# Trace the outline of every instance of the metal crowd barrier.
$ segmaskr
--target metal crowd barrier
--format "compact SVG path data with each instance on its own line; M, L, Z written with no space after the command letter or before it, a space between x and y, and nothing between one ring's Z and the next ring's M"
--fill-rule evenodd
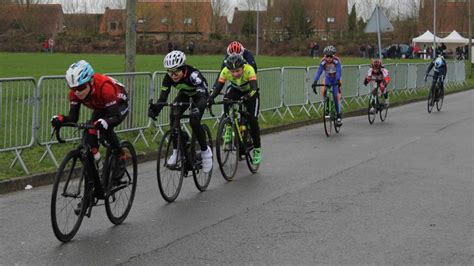
M129 98L129 113L124 122L119 125L116 131L119 133L124 132L138 131L138 134L132 143L136 143L140 137L148 148L149 144L143 131L149 127L148 110L148 100L150 95L150 91L153 90L154 83L152 81L152 76L151 72L136 72L134 73L111 73L106 75L115 79L122 84L127 91Z
M24 172L29 175L28 169L21 155L22 151L34 145L35 117L36 112L35 101L37 97L36 81L29 76L24 78L0 78L0 124L2 129L0 132L0 152L8 152L12 151L16 154L9 168L13 168L18 161Z
M58 76L43 76L38 81L38 86L33 78L0 78L0 122L2 129L0 136L0 152L15 151L15 157L10 167L19 162L24 172L28 174L28 170L21 156L22 151L33 146L35 142L46 149L39 161L49 156L57 167L58 163L51 148L57 141L51 138L50 118L56 114L65 114L69 111L68 90L63 74ZM260 103L261 119L265 120L264 114L270 113L283 119L287 114L294 118L295 107L299 107L299 113L303 112L310 116L312 110L318 114L322 108L321 101L321 94L315 95L311 87L318 66L308 67L289 67L260 69L257 75L260 91ZM125 73L110 73L109 75L125 85L130 97L130 114L126 121L118 127L117 132L137 132L134 142L141 139L149 146L149 142L144 131L151 128L155 128L152 141L160 135L169 124L169 108L164 108L156 122L148 118L148 103L149 99L157 100L161 90L161 84L167 72L157 71L153 73L147 72ZM387 64L386 67L393 79L388 88L395 93L413 94L416 90L428 88L431 83L423 81L429 63ZM343 105L354 101L361 106L367 98L369 90L363 83L370 65L344 65L342 69ZM448 72L446 82L447 88L465 83L465 62L450 62L448 64ZM208 83L211 90L218 75L218 71L201 71ZM62 132L66 141L76 141L79 137L74 129L65 128ZM214 108L215 118L206 111L203 119L214 120L215 127L223 110L221 105L220 109ZM85 107L81 108L80 120L86 120L90 117L91 111ZM171 101L177 94L177 90L173 89L167 99ZM189 133L189 128L185 127Z

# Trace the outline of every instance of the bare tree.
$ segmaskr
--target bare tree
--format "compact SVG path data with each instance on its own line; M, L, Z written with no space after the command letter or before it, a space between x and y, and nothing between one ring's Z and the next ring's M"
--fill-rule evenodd
M210 20L210 22L211 34L216 37L221 34L221 28L220 30L221 22L221 17L229 12L229 10L230 6L228 1L224 0L212 0L211 5L212 3L212 16Z

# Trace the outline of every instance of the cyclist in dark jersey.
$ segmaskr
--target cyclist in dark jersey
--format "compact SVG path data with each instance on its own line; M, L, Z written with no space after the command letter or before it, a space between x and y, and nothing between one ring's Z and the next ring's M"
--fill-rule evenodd
M432 61L429 65L424 78L425 82L427 81L427 77L430 71L434 68L433 78L432 87L435 86L436 83L439 77L441 80L441 92L443 96L444 94L444 80L447 73L447 65L443 55L443 53L440 53L437 58Z
M186 57L184 53L180 51L172 51L166 55L163 63L164 67L167 71L167 75L163 79L161 91L158 102L166 102L172 87L175 87L179 92L173 102L188 102L192 99L193 104L189 121L199 143L201 148L201 154L203 166L203 171L207 173L212 169L212 150L207 144L205 132L201 125L201 119L207 104L208 95L208 85L206 80L200 71L185 63ZM170 113L170 126L175 127L179 127L174 123L179 123L179 118L188 106L173 108L173 112ZM149 117L155 119L162 110L163 106L158 104L151 104L149 110ZM171 165L176 164L178 159L177 144L177 140L173 140L174 147L173 152L167 162Z
M83 59L70 66L66 73L66 80L70 90L69 94L70 108L69 115L54 115L51 120L52 127L60 127L62 123L69 122L77 122L79 118L80 106L83 105L93 110L90 120L95 126L96 129L89 129L85 137L87 142L91 145L93 155L96 160L100 158L97 130L103 135L105 140L109 143L113 152L119 157L119 164L114 171L113 175L115 179L120 179L123 175L125 168L126 155L121 151L119 140L113 129L121 123L128 114L129 110L128 103L128 95L123 85L114 79L107 76L95 73L91 65Z
M244 48L244 47L241 43L237 41L232 41L228 46L226 50L226 55L225 55L223 63L221 65L221 70L226 66L225 61L228 57L234 54L237 54L242 56L244 60L254 68L255 73L257 73L257 65L253 55L249 50Z

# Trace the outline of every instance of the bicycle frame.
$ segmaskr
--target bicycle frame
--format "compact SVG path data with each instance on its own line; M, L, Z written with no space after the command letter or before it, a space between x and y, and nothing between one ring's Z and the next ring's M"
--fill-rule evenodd
M239 142L243 144L244 143L244 137L240 129L243 123L238 120L243 120L244 116L246 115L244 109L243 111L243 107L244 103L241 101L231 101L227 100L227 101L216 102L215 104L229 104L230 108L229 109L229 114L223 114L225 117L225 115L229 116L235 125L239 130L237 130L238 135L239 139ZM238 108L235 108L237 104Z
M84 178L87 185L89 191L88 196L88 203L86 216L90 217L92 208L97 202L94 202L94 198L99 199L106 199L105 191L105 187L100 180L101 176L100 177L98 166L95 162L91 149L90 145L87 144L85 138L85 132L89 129L96 128L93 125L84 123L64 123L62 127L74 127L78 129L83 131L81 142L76 148L76 149L80 150L83 161L84 166L83 170L86 174L81 176L81 178ZM103 146L107 148L106 156L103 161L107 164L109 163L110 152L109 150L110 146L105 142L104 138L99 135L99 143ZM60 131L61 127L55 129L54 128L53 134L56 134L56 137L59 143L63 143L65 142L60 136ZM63 192L63 195L67 195L67 193ZM109 164L105 168L109 168ZM69 186L65 186L64 189L65 189ZM91 204L92 201L95 204Z
M193 170L194 166L190 165L191 163L191 159L185 143L183 143L184 141L183 134L186 134L190 141L191 137L187 132L182 129L182 124L181 120L184 119L189 118L190 116L186 114L182 114L179 118L176 126L171 125L169 130L173 130L173 134L177 134L177 136L179 139L178 143L179 143L183 144L179 147L175 147L178 149L181 149L180 152L182 162L185 163L185 168L189 171ZM184 106L188 106L188 109L192 107L192 99L191 97L190 102L176 102L172 103L160 102L155 103L162 106L167 106L171 108L171 109L180 107Z

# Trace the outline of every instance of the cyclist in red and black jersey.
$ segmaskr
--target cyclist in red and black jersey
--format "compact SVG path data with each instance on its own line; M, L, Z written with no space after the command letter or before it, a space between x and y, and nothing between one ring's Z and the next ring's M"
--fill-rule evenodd
M129 110L128 103L128 95L122 84L107 76L95 73L91 65L83 59L72 64L66 72L66 80L70 90L69 94L70 108L69 115L54 115L51 120L52 127L60 127L62 123L69 122L77 122L79 118L80 106L83 105L93 110L90 121L97 128L88 130L86 136L86 142L90 144L95 158L100 158L97 130L103 135L105 140L109 143L114 153L118 154L119 162L119 167L117 167L114 176L120 179L125 167L125 156L120 148L119 140L113 129L123 121L128 114Z

